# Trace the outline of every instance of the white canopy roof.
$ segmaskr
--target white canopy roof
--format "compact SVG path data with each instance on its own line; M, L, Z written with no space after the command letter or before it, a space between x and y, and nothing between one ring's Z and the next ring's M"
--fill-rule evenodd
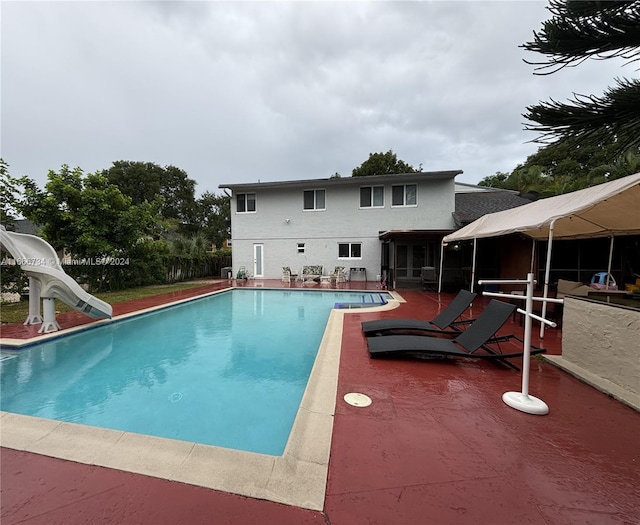
M455 232L444 237L443 242L451 242L470 239L491 237L515 233L521 233L531 238L543 240L548 238L550 224L555 220L553 238L558 239L593 237L626 234L640 234L640 173L574 192L540 200L512 209L486 215Z

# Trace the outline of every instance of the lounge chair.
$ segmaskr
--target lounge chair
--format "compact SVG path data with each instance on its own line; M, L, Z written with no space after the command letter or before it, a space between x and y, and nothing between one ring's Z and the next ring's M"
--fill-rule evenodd
M482 313L468 328L453 339L415 335L392 335L381 337L366 337L371 357L381 357L409 355L430 358L460 357L469 358L485 358L494 359L514 369L519 370L517 366L505 359L522 356L524 352L502 353L498 343L514 338L521 342L523 340L513 335L496 336L497 331L504 325L517 306L498 301L494 299L488 305ZM545 353L545 349L532 347L530 353L534 354ZM497 348L491 348L488 344L495 344ZM485 351L476 353L480 349Z
M458 294L444 310L434 318L430 322L416 319L385 319L370 321L366 321L362 323L362 329L367 336L395 331L414 331L429 332L433 334L457 335L461 332L460 326L468 323L472 320L456 321L472 303L477 294L466 290L460 290Z

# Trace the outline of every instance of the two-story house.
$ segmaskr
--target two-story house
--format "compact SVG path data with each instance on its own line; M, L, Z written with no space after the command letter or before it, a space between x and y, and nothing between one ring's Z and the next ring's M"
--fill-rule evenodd
M459 228L454 219L455 203L455 178L462 170L387 175L235 184L223 184L218 187L231 191L231 224L234 276L242 265L257 279L280 279L283 267L289 267L295 272L308 265L322 265L325 274L333 272L335 266L344 266L351 280L373 280L387 274L390 286L419 282L421 267L438 266L441 237Z

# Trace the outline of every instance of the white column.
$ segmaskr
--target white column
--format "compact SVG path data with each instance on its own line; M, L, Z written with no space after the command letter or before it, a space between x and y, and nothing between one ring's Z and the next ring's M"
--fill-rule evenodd
M55 300L52 298L43 298L43 309L44 319L41 328L39 329L39 333L47 333L56 331L61 329L56 320L55 305Z
M33 324L40 324L42 321L42 317L40 314L40 281L29 276L29 314L24 322L25 326Z
M613 252L614 244L614 236L612 235L610 239L610 246L608 264L607 273L605 281L605 289L609 290L612 261Z
M438 293L442 292L443 271L444 255L444 247L445 245L443 241L441 241L440 254L440 268L438 280Z
M29 277L29 313L23 325L33 325L42 323L43 321L40 310L40 282L36 279L30 276Z
M471 277L471 282L470 291L474 293L475 281L476 266L477 248L477 238L474 237L473 242L472 268Z

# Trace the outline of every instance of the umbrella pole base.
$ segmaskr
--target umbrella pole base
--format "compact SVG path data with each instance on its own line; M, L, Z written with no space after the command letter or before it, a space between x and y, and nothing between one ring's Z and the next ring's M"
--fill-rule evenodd
M538 415L546 415L549 411L548 405L541 400L533 396L527 395L520 392L505 392L502 397L504 403L513 408L529 414Z

